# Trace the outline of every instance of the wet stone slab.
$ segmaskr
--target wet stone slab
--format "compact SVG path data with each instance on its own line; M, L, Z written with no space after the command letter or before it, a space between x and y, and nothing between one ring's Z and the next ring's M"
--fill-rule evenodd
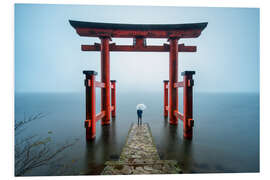
M176 161L172 160L160 160L157 150L152 137L149 125L145 123L139 126L136 124L132 125L128 135L127 140L122 152L118 161L107 161L105 164L106 166L101 174L105 175L140 174L175 174L183 172L178 166Z

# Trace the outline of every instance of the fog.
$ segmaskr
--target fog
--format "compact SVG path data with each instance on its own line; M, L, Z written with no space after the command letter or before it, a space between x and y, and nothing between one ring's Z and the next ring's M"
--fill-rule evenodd
M179 43L197 46L197 52L189 53L179 53L179 82L182 78L180 72L187 70L196 71L194 89L198 92L259 92L259 9L253 8L195 8L167 7L115 6L47 5L15 4L15 92L82 92L84 87L82 70L94 70L98 72L97 80L100 80L100 52L81 52L81 44L92 44L101 41L97 38L80 37L71 26L68 20L77 20L93 22L147 24L177 24L186 23L209 22L199 38L187 39L180 39ZM110 52L111 78L117 80L117 92L124 92L135 91L140 92L163 91L163 81L169 77L169 53L165 52L161 53L145 52ZM167 43L167 39L147 39L147 45L153 45ZM112 42L119 44L132 44L132 39L121 39L113 38Z

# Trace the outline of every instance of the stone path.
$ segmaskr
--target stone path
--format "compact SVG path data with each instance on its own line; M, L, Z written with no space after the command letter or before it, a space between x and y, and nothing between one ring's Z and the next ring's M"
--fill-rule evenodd
M107 161L105 164L106 166L101 174L106 175L111 175L134 174L175 174L183 172L178 166L176 161L172 160L160 160L159 156L152 137L149 125L144 123L140 127L136 124L132 125L128 135L126 143L123 149L118 161Z

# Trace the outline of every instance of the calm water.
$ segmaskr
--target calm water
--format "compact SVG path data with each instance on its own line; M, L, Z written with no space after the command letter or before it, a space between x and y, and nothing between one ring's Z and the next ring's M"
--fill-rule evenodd
M259 172L259 94L246 94L242 93L228 94L201 93L194 94L194 118L195 122L194 131L194 137L192 141L185 141L182 136L182 122L179 122L178 126L171 126L163 116L163 92L158 93L117 93L117 116L112 122L110 126L101 126L100 121L97 124L97 136L95 141L91 142L86 142L84 125L85 115L85 109L84 94L54 94L50 93L44 94L33 93L15 94L15 120L22 120L24 116L29 116L40 112L46 114L44 118L34 121L28 125L21 136L25 136L35 134L41 137L51 137L52 139L50 146L52 150L57 148L66 143L75 142L73 146L57 156L50 166L34 169L26 175L64 175L91 174L99 174L104 167L104 162L110 160L114 160L118 158L124 145L130 125L137 120L135 106L139 103L144 103L148 106L143 115L143 121L150 124L151 130L161 158L177 160L186 173L233 172ZM182 109L182 95L179 93L179 109ZM99 107L100 96L97 94L97 107ZM96 111L99 112L100 108Z

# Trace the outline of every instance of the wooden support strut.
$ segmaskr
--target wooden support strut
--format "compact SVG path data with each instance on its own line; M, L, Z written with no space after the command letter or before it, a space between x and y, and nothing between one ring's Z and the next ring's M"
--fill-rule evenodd
M169 38L170 45L169 72L169 123L175 125L179 124L178 123L178 119L175 117L174 112L174 111L178 111L178 88L176 88L174 87L174 83L178 82L178 38Z
M113 111L115 109L114 106L111 106L111 111Z
M96 105L95 98L95 77L97 74L97 72L93 71L83 71L83 75L84 73L86 77L85 82L86 92L85 90L86 96L85 94L86 100L86 121L85 119L86 136L87 140L90 140L95 138L96 134L96 113L95 108L96 110L95 103Z
M162 46L148 46L138 45L134 46L124 45L117 45L114 43L110 44L109 45L109 51L120 51L139 52L168 52L170 51L170 47L169 44L165 44ZM98 43L93 44L95 45L81 45L81 50L84 51L100 51L101 49L101 45ZM197 47L195 46L186 46L183 44L179 44L178 47L178 52L195 52L197 51ZM138 44L138 41L135 42Z
M111 107L112 117L115 117L116 115L116 80L111 80Z
M96 81L96 83L95 81L96 87L103 88L105 88L105 83L100 82Z
M104 111L102 111L96 115L96 121L97 121L103 118L106 114L106 112Z
M184 82L176 82L178 83L174 83L174 88L183 87L184 87Z
M179 113L181 112L175 111L174 110L174 115L179 119L183 121L184 119L184 118L183 114Z
M184 78L183 82L180 82L174 83L174 88L183 87L183 114L177 111L179 110L174 110L174 116L178 119L182 120L183 122L183 135L185 139L192 139L193 133L194 120L192 119L193 117L193 89L194 82L191 76L195 74L195 71L185 71L180 74L185 77Z
M183 127L184 134L184 138L187 139L192 139L193 133L193 127L194 123L193 116L193 81L192 77L195 73L195 71L185 71L180 74L185 77L184 78L183 82L184 82L183 96L184 94L183 103L183 123L184 129Z
M109 43L110 37L100 37L101 41L101 82L105 84L105 88L102 88L101 91L101 111L105 111L105 115L106 114L104 118L102 118L102 125L110 124L110 113L111 115L110 106L110 60Z
M168 115L168 85L169 81L167 80L162 81L164 82L164 117L167 117Z

